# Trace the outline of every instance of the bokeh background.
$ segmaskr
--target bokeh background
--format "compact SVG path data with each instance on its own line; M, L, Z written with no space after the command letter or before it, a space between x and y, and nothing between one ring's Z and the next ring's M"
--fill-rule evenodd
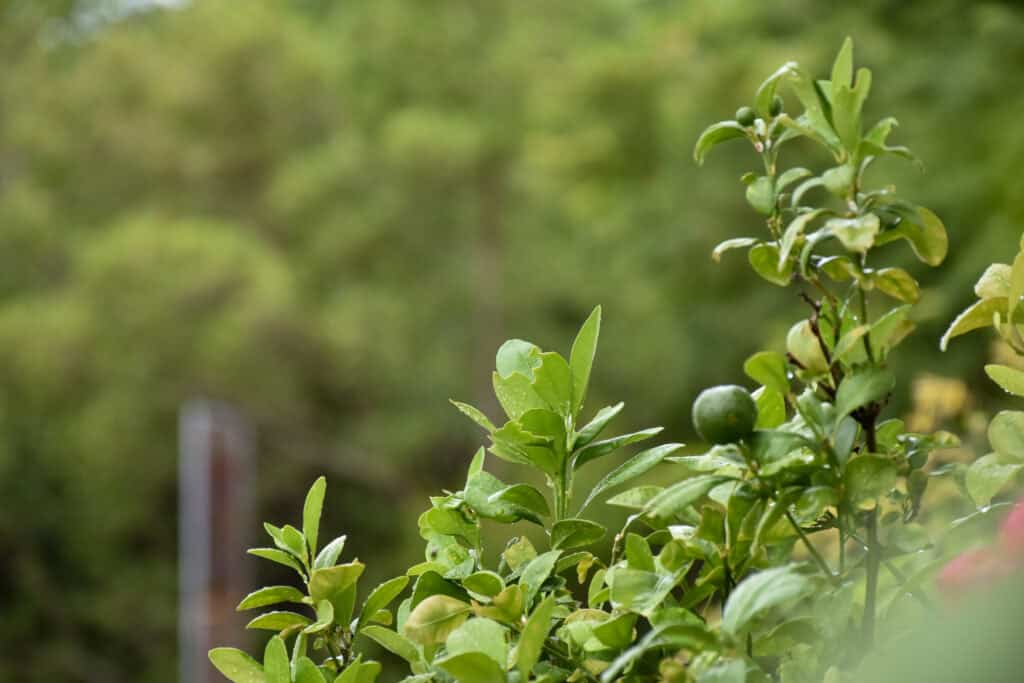
M363 0L221 1L1 0L0 16L0 681L176 681L177 419L182 402L201 396L230 402L253 423L257 437L260 518L295 521L306 486L322 472L330 481L324 534L347 531L350 551L369 564L367 583L395 574L422 555L414 521L432 491L457 486L481 434L446 402L452 396L496 412L488 389L494 349L513 335L566 352L574 331L595 303L604 304L605 320L590 405L626 400L623 428L663 424L669 439L692 440L688 405L705 385L742 380L741 360L760 347L780 348L787 327L804 312L794 294L756 280L738 252L715 265L708 256L716 242L762 229L737 180L755 159L741 143L723 146L698 170L690 155L699 130L749 102L760 79L791 58L822 74L845 35L855 37L858 61L876 71L868 117L896 114L902 125L892 139L917 151L927 170L888 160L878 164L908 198L935 209L950 229L951 255L942 270L930 272L896 244L886 257L910 268L924 286L917 334L899 353L901 388L890 413L913 412L913 385L943 387L941 377L965 377L967 395L949 413L992 412L1001 402L980 369L994 350L982 335L939 354L938 339L947 322L972 299L971 285L986 264L1014 254L1024 223L1024 12L1017 3L932 0L670 2L666 0ZM262 579L284 577L250 559Z

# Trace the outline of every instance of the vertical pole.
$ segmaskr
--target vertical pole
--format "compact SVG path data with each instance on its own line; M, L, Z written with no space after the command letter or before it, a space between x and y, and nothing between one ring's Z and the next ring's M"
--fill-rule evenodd
M242 552L251 529L253 453L251 430L242 416L227 404L196 398L182 405L179 417L179 614L180 680L184 683L213 683L218 680L207 658L209 648L224 645L241 645L239 638L243 624L233 608L245 593L249 584Z

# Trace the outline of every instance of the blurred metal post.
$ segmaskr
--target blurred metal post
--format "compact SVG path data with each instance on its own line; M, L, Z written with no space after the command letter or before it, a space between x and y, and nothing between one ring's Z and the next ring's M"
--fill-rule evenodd
M179 416L179 615L180 679L182 683L212 683L220 679L207 659L207 651L214 646L242 644L243 623L233 609L249 587L242 551L249 536L252 516L253 444L250 426L238 412L226 404L197 398L183 404Z

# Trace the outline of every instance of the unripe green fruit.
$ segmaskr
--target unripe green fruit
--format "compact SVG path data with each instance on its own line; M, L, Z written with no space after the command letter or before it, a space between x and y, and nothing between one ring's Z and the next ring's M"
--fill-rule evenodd
M778 116L783 111L784 103L783 99L779 96L775 95L772 100L769 111L771 116L774 117Z
M721 385L704 390L697 398L693 406L693 421L698 434L705 440L714 444L723 444L734 443L753 432L756 423L758 411L755 401L744 388L734 385Z
M749 106L739 107L736 113L735 118L738 123L745 127L751 126L754 124L756 117L754 110Z
M814 374L822 374L828 371L828 363L821 348L819 341L812 328L809 321L805 320L794 324L787 336L787 350L791 356L803 366L805 370Z

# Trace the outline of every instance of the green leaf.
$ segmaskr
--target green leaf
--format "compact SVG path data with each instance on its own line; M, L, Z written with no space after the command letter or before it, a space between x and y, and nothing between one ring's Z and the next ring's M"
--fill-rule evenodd
M887 458L878 455L864 454L851 459L847 464L844 473L844 481L847 499L855 506L865 509L874 506L877 499L886 494L895 486L898 476L898 472L894 463Z
M755 272L764 279L779 286L787 287L792 277L793 265L788 259L783 266L779 267L779 248L773 244L763 243L752 247L748 253L748 259Z
M776 191L780 192L793 183L811 176L812 172L808 169L800 167L795 167L787 170L778 176L776 183Z
M506 523L513 523L523 518L539 525L543 524L539 516L532 510L502 499L501 495L513 488L506 485L488 472L482 471L468 479L464 493L466 502L480 517ZM523 494L519 492L512 497L524 498ZM538 504L534 499L533 504Z
M845 85L850 85L853 77L853 43L851 37L846 37L834 61L831 73L831 80L833 87Z
M652 499L664 490L662 486L646 485L630 489L614 496L607 501L608 505L640 510L644 509Z
M522 566L537 557L537 553L533 545L527 537L523 536L508 544L502 554L502 556L505 561L514 572Z
M472 618L467 621L449 635L446 642L446 649L449 655L456 655L472 652L484 654L497 664L502 671L506 668L508 657L505 628L495 621L485 618Z
M499 348L496 354L496 370L503 379L517 373L529 379L533 378L535 369L541 365L540 350L535 344L519 339L511 339L503 343Z
M589 545L598 541L604 536L606 529L598 523L583 519L563 519L555 523L551 530L551 542L554 549L564 550Z
M871 281L878 290L904 303L914 303L920 298L920 288L917 281L901 268L882 268L871 275Z
M989 266L975 285L974 290L979 299L1002 298L1008 298L1010 290L1010 282L1012 274L1012 269L1010 265L999 263L994 263Z
M760 240L756 238L742 237L744 238L735 238L726 240L718 244L714 249L712 253L712 258L716 263L720 261L722 254L730 250L748 247L757 244Z
M786 418L786 411L785 400L782 394L766 387L761 387L752 394L757 407L757 419L755 425L755 429L763 430L768 429L774 429L784 423Z
M306 616L297 613L286 611L270 611L254 618L246 625L246 629L256 629L273 631L278 632L296 627L304 627L313 622Z
M598 458L603 457L625 446L648 439L660 433L663 429L661 426L594 442L576 451L573 460L573 469L578 469L587 463Z
M746 187L746 198L749 204L759 213L766 216L771 215L774 211L776 198L771 176L759 176L750 184Z
M524 595L522 587L517 584L507 587L492 599L491 604L485 606L479 605L474 608L478 616L490 618L506 623L519 625L524 606Z
M544 582L550 575L557 561L561 554L561 550L552 550L539 555L529 562L522 570L519 583L524 591L524 604L528 608Z
M310 634L320 633L328 628L334 620L334 613L333 606L328 600L320 600L316 606L316 610L317 620L303 629L303 633Z
M465 652L460 654L447 656L438 660L434 663L449 674L459 683L505 683L506 679L503 671L493 659L480 652Z
M247 550L249 554L278 563L293 569L302 576L305 577L304 570L298 561L290 554L279 549L263 548L256 548Z
M1007 308L1006 315L1008 320L1012 320L1015 312L1024 294L1024 249L1015 258L1011 268L1010 281L1007 296Z
M296 660L293 668L295 673L294 678L295 683L328 683L323 674L313 661L306 656L302 656Z
M1024 371L1006 366L993 364L985 365L985 371L991 379L1007 392L1020 397L1024 397Z
M381 626L371 625L361 629L360 633L374 641L387 650L400 657L409 663L414 665L422 660L419 650L413 642L401 634Z
M449 635L467 619L471 610L470 605L446 595L431 595L418 604L409 615L403 627L403 634L411 640L425 646L443 644Z
M504 581L500 575L494 572L485 570L476 572L462 580L463 587L472 592L482 596L492 597L500 593L505 587Z
M593 628L593 634L607 647L618 650L628 647L634 641L634 627L638 615L631 613L623 613L601 623Z
M775 269L781 272L787 263L791 253L798 240L802 237L808 225L820 216L831 213L828 209L816 209L799 215L788 224L782 236Z
M771 108L772 102L777 91L778 84L781 79L797 68L796 62L787 62L761 83L756 93L755 102L755 108L762 118L768 119L771 115Z
M842 381L837 392L835 404L836 416L837 421L849 414L858 408L872 402L884 399L892 390L895 384L895 378L891 372L884 368L870 367L847 376Z
M788 394L790 390L785 358L780 353L769 351L761 351L748 358L743 367L745 373L748 377L782 395Z
M601 307L597 306L583 324L574 341L571 348L569 365L571 371L572 395L572 413L575 417L580 413L586 397L590 376L600 332L601 316Z
M562 356L554 352L540 353L541 365L534 370L533 388L535 392L552 411L564 418L575 413L573 402L574 380L569 365Z
M522 681L529 680L530 674L540 657L545 642L552 626L552 617L556 603L554 596L548 596L533 611L523 628L515 652L515 659L514 664L518 670Z
M313 569L320 569L334 566L344 547L347 537L342 535L323 548L317 556L313 565Z
M642 451L605 475L593 488L579 510L579 515L601 494L612 488L644 474L652 469L668 456L684 447L684 444L670 443Z
M333 604L335 622L347 626L354 608L356 583L366 567L360 562L354 561L350 563L316 570L311 573L308 588L310 597L316 602L327 600Z
M852 219L840 218L831 218L826 222L825 227L842 242L849 251L862 254L867 252L874 244L880 228L879 218L874 214L866 214Z
M746 131L741 125L734 121L722 121L708 127L700 135L694 149L694 159L698 164L702 164L709 150L720 143L728 140L746 136Z
M326 478L321 475L313 484L309 490L304 504L303 515L303 527L302 532L311 556L315 556L317 552L319 526L326 489Z
M409 581L409 576L398 576L380 584L369 594L362 607L359 618L360 628L379 611L386 608L405 588Z
M262 666L248 654L236 648L221 647L210 650L208 657L217 670L227 678L234 683L266 683L267 679Z
M266 606L283 602L302 603L305 596L302 592L291 586L271 586L262 588L247 595L236 608L236 612Z
M730 660L720 660L711 668L702 674L698 683L745 683L747 680L747 667L743 660L732 659ZM788 679L784 679L785 683L789 683Z
M986 327L992 324L994 315L1003 312L1007 305L1007 299L1001 298L979 300L963 311L951 324L940 341L940 349L945 351L951 339L977 329Z
M605 407L599 410L595 417L577 433L574 443L574 448L579 449L591 443L603 430L612 419L621 412L625 404L621 402L613 406Z
M826 189L832 194L838 197L845 197L849 194L851 185L855 177L855 172L849 163L831 168L822 174L822 181Z
M374 683L382 668L380 662L361 662L362 655L358 655L332 683Z
M980 509L989 505L993 497L997 494L1014 478L1024 465L1019 463L1004 463L1000 461L1001 456L995 453L982 456L968 467L965 477L965 483L968 493L973 501Z
M708 493L713 488L732 479L731 477L715 475L702 475L678 482L666 488L648 501L644 509L646 513L662 518L667 518L681 513Z
M489 433L494 432L496 428L486 415L476 408L465 403L460 402L453 400L449 400L457 409L484 429Z
M1005 457L1024 462L1024 412L1016 411L1002 411L995 416L989 424L988 437L991 447L999 454Z
M504 378L497 370L492 376L492 382L496 397L510 420L517 420L525 413L531 410L548 409L549 405L535 391L532 380L525 375L515 372Z
M795 602L809 593L814 589L814 583L805 576L796 572L793 567L783 566L758 572L744 579L729 596L724 609L721 624L723 632L737 640L754 625L754 621L770 610L782 608Z
M550 514L548 504L543 494L534 487L527 484L514 484L491 494L488 498L489 502L513 506L519 510L527 510L539 516L546 516Z
M265 649L263 662L267 683L291 683L291 673L287 650L284 640L279 636L274 636L268 642Z
M879 240L879 244L899 239L906 239L919 260L931 266L937 266L944 260L948 250L948 238L944 224L932 211L923 207L897 207L896 209L902 219L898 225L884 233L884 239Z

